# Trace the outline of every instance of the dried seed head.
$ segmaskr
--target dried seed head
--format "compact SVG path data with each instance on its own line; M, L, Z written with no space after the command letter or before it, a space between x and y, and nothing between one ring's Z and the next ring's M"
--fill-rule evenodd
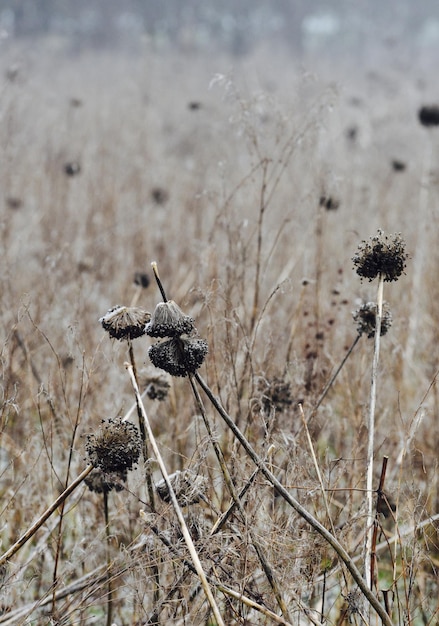
M148 352L151 361L155 366L164 370L173 376L179 376L184 377L190 373L194 373L202 364L208 351L208 347L207 342L202 339L196 338L191 338L175 337L166 341L151 345Z
M120 472L105 473L99 468L94 468L87 476L84 481L90 491L98 493L107 493L114 489L116 491L120 491L124 488L123 484L127 478L127 471L126 469Z
M178 305L173 300L159 303L156 307L146 328L146 333L152 337L173 337L191 333L194 329L194 322L192 318L184 314Z
M188 469L181 471L177 471L169 476L171 485L176 495L177 500L180 506L186 506L197 503L201 500L205 498L206 484L207 482L205 478ZM170 494L165 480L161 480L156 485L156 490L161 499L166 502L170 502Z
M382 230L378 230L378 234L367 241L362 241L358 248L357 253L353 256L352 260L357 273L361 278L368 278L370 282L376 277L381 274L386 282L396 281L405 270L407 255L405 251L405 241L401 238L400 234L386 236Z
M279 377L276 377L270 381L261 378L257 388L261 391L261 402L265 413L270 414L273 408L278 412L283 412L288 407L292 405L293 401L291 394L291 383Z
M360 335L366 334L369 339L375 336L377 304L373 302L368 302L363 304L360 308L354 311L352 315L354 320L357 324L357 330ZM380 335L382 336L386 334L391 326L393 321L391 312L388 303L384 302L383 304L381 320L381 328Z
M107 420L103 420L101 425L94 434L87 435L86 449L90 462L95 468L99 468L103 472L109 474L116 472L120 474L132 469L133 465L137 462L141 451L141 441L137 427L133 423L126 421L122 422L119 418L111 418Z
M435 126L439 126L439 106L435 105L427 105L421 107L418 112L418 116L420 124L427 127Z
M118 305L109 310L99 321L110 336L119 340L130 340L144 335L146 331L145 328L151 317L150 313L138 307L129 307Z

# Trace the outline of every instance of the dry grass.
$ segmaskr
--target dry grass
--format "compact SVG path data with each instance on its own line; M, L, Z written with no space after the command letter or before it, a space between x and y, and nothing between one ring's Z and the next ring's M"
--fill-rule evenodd
M388 69L370 75L331 75L331 83L284 62L268 67L264 50L229 74L230 60L219 58L212 62L148 52L138 57L93 55L73 59L37 46L35 51L10 49L2 56L2 72L19 57L22 67L14 81L3 79L0 92L2 165L0 358L2 390L0 468L2 553L6 551L87 465L83 436L96 430L102 419L127 414L135 401L124 363L128 358L127 344L110 340L97 321L110 307L134 301L151 312L161 299L149 265L156 260L167 294L194 318L200 335L209 342L209 354L199 373L281 484L336 537L362 570L366 507L367 420L373 341L362 336L316 413L311 410L357 334L351 311L375 296L375 285L359 282L350 260L360 240L382 229L403 234L410 254L406 276L385 288L395 322L381 343L375 426L375 486L379 480L382 457L389 456L384 490L396 506L393 515L379 517L377 597L388 599L394 624L436 624L438 619L437 582L439 553L436 520L439 504L437 461L438 444L436 371L438 360L437 269L437 136L419 125L415 114L426 97L415 77ZM327 624L347 624L345 596L350 598L351 620L360 625L362 606L349 572L341 567L332 548L278 494L252 462L200 389L207 418L237 494L249 487L239 506L215 534L210 533L219 515L229 507L231 496L188 378L173 378L165 400L143 399L168 472L190 469L205 478L206 499L184 508L187 523L225 624L276 624L272 612L293 624L320 623L322 610ZM3 568L0 624L105 624L110 616L116 624L214 624L171 505L157 498L151 510L142 460L123 489L105 498L81 485ZM329 518L298 405L302 404L328 502ZM147 352L149 337L132 342L138 368L150 367ZM135 272L148 272L152 284L141 290L133 282ZM156 461L149 461L154 483L162 479ZM66 175L65 164L80 163L78 175ZM403 161L407 169L396 172L391 159ZM239 593L258 607L241 602Z

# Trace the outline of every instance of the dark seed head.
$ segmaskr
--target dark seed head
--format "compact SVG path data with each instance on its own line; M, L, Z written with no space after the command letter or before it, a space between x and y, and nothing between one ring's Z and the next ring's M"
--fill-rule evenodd
M435 105L426 105L428 106L423 106L419 109L418 114L419 121L421 125L428 127L435 126L439 126L439 106Z
M127 340L136 338L145 334L145 328L151 317L150 313L138 307L129 307L118 305L109 310L99 321L110 336L119 340Z
M84 481L90 491L98 493L107 493L113 490L117 491L121 491L124 487L123 483L127 480L127 470L120 472L104 473L100 468L94 468L87 476Z
M196 338L191 338L175 337L166 341L151 345L148 352L150 360L155 366L160 368L167 372L173 376L183 377L189 374L193 374L202 364L208 351L208 347L207 342L202 339Z
M197 503L205 497L206 483L206 479L202 476L198 475L191 470L187 469L182 471L177 471L169 476L170 482L180 506L186 506ZM161 499L166 502L170 502L171 500L167 484L163 479L156 484L156 490Z
M86 450L91 464L106 474L110 474L115 472L122 475L132 468L135 463L137 463L141 450L141 441L137 427L133 423L126 421L122 421L118 418L110 418L107 420L103 420L101 426L97 429L96 433L87 435Z
M353 312L353 316L354 320L357 324L357 330L360 335L364 334L369 338L375 337L376 321L376 315L377 305L373 302L368 302L363 304L360 308ZM392 322L392 315L388 304L384 301L383 305L381 321L381 328L380 335L382 336L386 334L391 326Z
M172 337L179 336L183 334L190 334L194 329L194 322L192 318L184 314L180 307L172 300L159 303L156 307L146 328L146 333L152 337Z
M407 255L405 251L405 243L400 234L386 236L382 230L378 230L377 236L371 237L369 241L362 241L358 248L357 252L352 258L356 272L362 278L366 278L371 281L380 274L384 276L384 281L388 282L397 280L405 270Z

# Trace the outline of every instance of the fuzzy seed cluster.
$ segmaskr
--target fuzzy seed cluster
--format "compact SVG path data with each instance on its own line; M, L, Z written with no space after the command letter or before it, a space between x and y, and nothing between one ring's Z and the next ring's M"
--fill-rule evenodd
M150 313L138 307L129 307L118 305L109 310L99 321L107 332L114 338L120 340L132 340L145 334L146 330L146 326L151 317Z
M146 332L149 336L166 340L154 344L150 346L148 354L153 365L176 377L183 377L194 373L202 364L208 352L208 346L206 341L196 336L196 330L193 319L186 315L174 301L170 300L157 305L146 328Z
M141 439L137 428L133 423L126 421L122 421L118 418L110 418L102 421L101 426L97 429L96 433L87 435L86 450L91 464L100 470L105 474L110 474L115 472L123 475L135 465L139 458L141 450Z
M353 318L357 325L357 330L360 335L364 334L369 338L375 337L377 304L373 302L367 302L353 312ZM385 335L391 327L393 319L388 303L384 302L382 310L380 336Z
M180 506L186 506L197 503L201 500L205 498L206 484L206 479L202 476L198 475L190 469L181 471L177 471L169 476L170 482ZM166 502L171 502L169 490L165 480L161 480L155 485L157 493L162 500Z
M386 282L396 281L403 274L406 267L406 263L407 255L405 251L405 243L400 234L390 235L385 235L383 231L379 230L377 235L373 237L368 241L362 241L358 248L357 252L352 259L357 274L362 278L366 278L371 281L381 274Z

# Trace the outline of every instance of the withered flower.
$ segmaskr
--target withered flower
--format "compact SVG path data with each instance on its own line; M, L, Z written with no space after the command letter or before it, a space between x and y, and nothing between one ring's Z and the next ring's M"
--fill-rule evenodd
M190 469L181 471L177 471L169 476L170 482L180 506L186 506L197 503L201 500L205 500L206 480L203 476L198 475ZM155 484L156 490L161 499L166 502L171 502L168 487L164 479Z
M145 334L145 328L151 317L150 313L138 307L129 307L118 305L109 310L99 321L110 336L119 340L132 340Z
M371 281L381 274L386 282L396 281L404 272L406 265L406 260L408 256L405 251L405 243L400 234L390 235L385 235L382 230L378 230L378 234L367 241L362 241L358 248L357 252L352 258L356 272L362 278L366 278Z
M110 418L106 420L102 420L101 426L97 429L96 433L87 435L86 450L91 464L96 468L107 474L115 472L121 474L125 473L129 470L137 463L141 450L141 440L137 427L132 423L128 421L123 421L119 418Z
M127 469L119 472L104 473L100 468L94 468L87 476L84 481L90 491L98 493L107 493L113 490L117 491L121 491L124 487L123 483L127 480Z
M155 366L160 368L172 375L183 377L195 372L203 363L208 351L208 346L206 341L200 338L182 337L174 337L163 342L151 345L148 352L150 360Z
M184 314L180 307L172 300L159 303L156 307L146 328L146 333L152 337L173 337L191 333L194 329L194 322L192 318Z
M373 302L367 302L353 312L353 318L357 325L357 330L360 335L365 334L369 338L375 337L377 304ZM386 334L391 326L392 322L392 315L388 303L384 302L383 304L381 320L381 326L380 337Z

